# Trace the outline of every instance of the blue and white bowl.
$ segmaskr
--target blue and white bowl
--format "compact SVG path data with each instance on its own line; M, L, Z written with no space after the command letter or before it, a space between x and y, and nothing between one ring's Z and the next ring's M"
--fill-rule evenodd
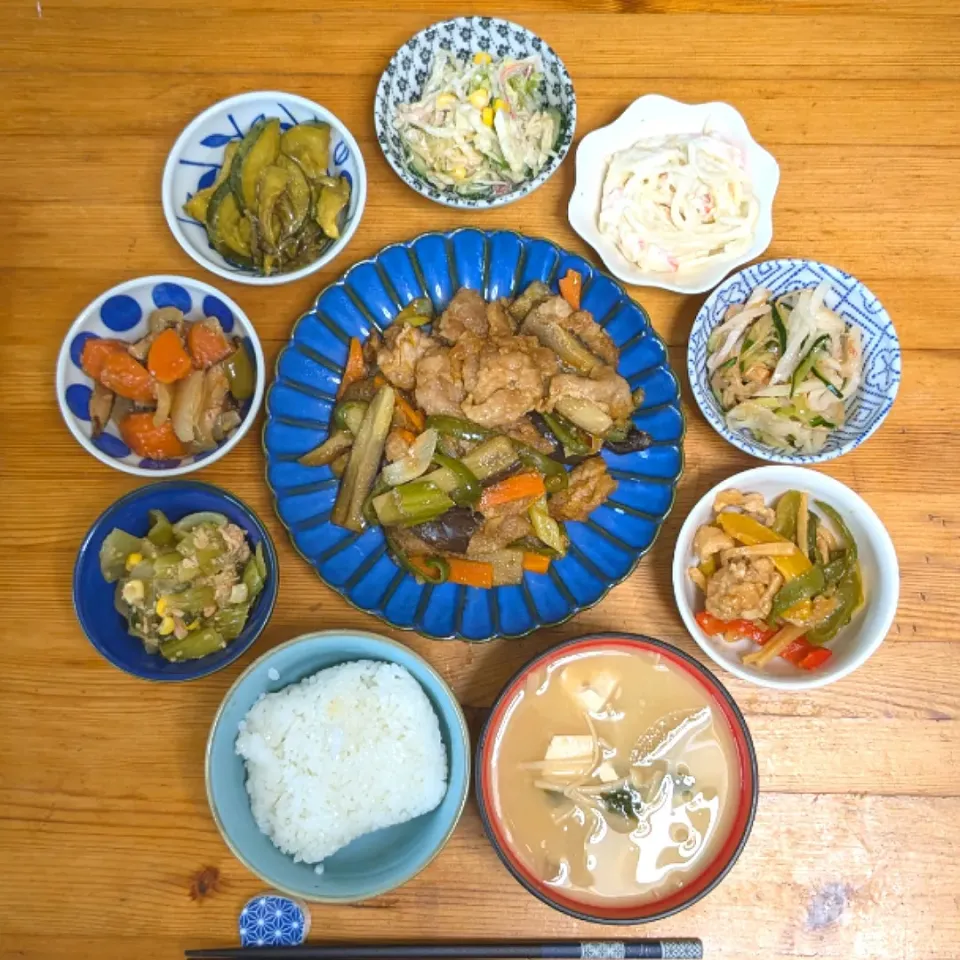
M103 293L82 311L69 330L60 350L56 378L57 399L66 424L82 447L103 463L129 474L155 478L170 477L190 473L218 460L236 446L253 423L263 398L265 364L260 342L253 326L241 308L229 297L208 284L185 277L160 275L136 279L121 284ZM88 409L93 382L82 369L80 360L85 342L92 337L115 338L133 343L147 334L149 316L154 310L171 305L181 310L188 320L198 320L208 316L216 317L226 333L241 338L251 355L255 372L255 393L241 408L242 422L233 434L214 450L175 460L158 460L142 458L132 452L120 436L114 421L94 440Z
M235 96L216 103L195 118L178 137L167 159L162 182L162 203L167 222L181 248L200 265L222 277L250 285L274 285L292 282L315 272L335 258L348 244L360 222L365 204L367 187L365 165L356 140L338 118L327 109L301 96L277 91L258 91ZM243 138L253 123L265 117L279 117L283 130L300 122L321 121L331 125L329 174L347 176L352 188L340 238L328 247L318 259L300 269L264 277L255 270L230 263L212 247L203 224L187 216L182 206L195 192L212 184L221 165L226 144Z
M690 335L687 359L688 374L692 391L707 421L721 436L746 453L769 462L788 464L816 464L838 457L856 448L878 429L892 407L901 379L901 354L898 338L891 319L877 297L861 282L841 269L811 260L779 259L757 263L733 275L713 291L698 313ZM843 427L832 432L822 451L816 454L785 453L755 440L749 433L732 430L710 387L707 369L707 342L712 330L720 324L729 305L742 304L757 287L764 287L777 296L802 288L814 287L825 281L831 287L824 303L847 323L857 325L862 331L863 353L863 378L856 397L847 405L847 420Z
M377 138L388 162L403 182L422 195L445 206L469 209L486 209L506 205L529 195L554 174L570 149L576 124L576 101L572 81L561 59L544 40L524 27L500 18L470 16L439 22L419 32L398 49L382 75L375 95L374 116ZM495 60L507 57L518 59L539 54L543 62L545 95L549 104L560 111L562 122L555 154L538 175L507 191L467 197L439 189L416 173L411 167L401 138L392 123L398 104L417 100L428 77L433 59L440 49L446 49L462 60L469 60L478 51L488 52Z
M642 308L616 282L583 259L547 241L510 232L461 229L446 233L428 233L406 243L392 245L354 266L320 294L311 310L300 318L278 358L276 376L268 394L263 438L267 482L296 549L333 590L353 605L397 627L440 639L456 638L475 641L522 636L544 626L554 625L599 602L613 586L627 577L653 544L672 505L683 464L682 443L684 428L677 380L670 368L665 347ZM649 449L621 456L602 453L619 489L584 522L569 522L570 551L544 575L527 572L521 585L486 590L447 583L437 586L421 583L394 563L378 526L356 534L333 524L330 518L339 483L330 468L301 465L297 459L326 439L351 336L365 340L373 330L383 330L413 298L428 296L439 313L461 286L478 290L486 300L515 296L534 280L546 281L553 290L569 268L583 276L582 305L601 323L620 349L619 372L646 396L632 420L653 438Z

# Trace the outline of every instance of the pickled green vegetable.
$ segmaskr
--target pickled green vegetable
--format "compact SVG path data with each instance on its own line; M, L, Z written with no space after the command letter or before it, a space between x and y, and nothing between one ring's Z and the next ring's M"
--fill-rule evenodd
M165 514L159 510L150 510L148 514L151 522L151 526L147 536L151 543L160 548L174 546L175 538L173 528Z
M120 579L126 572L126 564L128 556L140 552L141 543L140 539L119 529L114 529L105 539L100 550L100 565L102 574L107 582L114 582Z

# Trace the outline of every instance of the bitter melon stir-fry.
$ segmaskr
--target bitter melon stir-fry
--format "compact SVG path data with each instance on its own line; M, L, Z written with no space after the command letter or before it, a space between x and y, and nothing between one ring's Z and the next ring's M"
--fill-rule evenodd
M808 494L793 490L784 493L771 507L760 493L722 490L714 500L714 522L699 527L692 546L698 563L687 570L704 595L705 609L695 615L699 625L709 636L732 642L749 640L761 648L743 655L743 663L762 670L779 655L803 670L815 670L829 660L832 651L825 647L852 618L864 601L857 543L841 515L830 505L820 501L810 504Z
M364 344L352 339L330 434L323 444L300 459L304 465L329 466L342 478L331 521L354 531L381 525L396 561L424 581L488 587L521 582L524 570L545 574L552 559L564 556L568 543L563 522L582 520L610 497L617 485L599 452L625 453L645 448L651 439L630 420L642 399L616 371L619 350L606 332L580 304L581 276L571 270L560 282L561 295L554 295L543 282L534 282L518 298L487 303L474 289L461 289L438 318L428 298L410 302L381 336L374 334Z
M543 65L540 57L494 60L485 52L476 53L470 63L460 61L446 49L438 51L419 101L398 105L393 123L400 135L412 168L440 189L451 190L467 196L492 192L498 195L539 174L553 154L560 131L560 112L547 104L543 91Z
M722 323L711 333L707 347L710 384L732 430L748 431L759 441L784 452L817 453L822 449L832 431L845 424L847 403L854 397L862 377L862 345L860 328L848 324L824 303L830 287L824 282L815 288L793 291L774 299L769 291L758 287L744 304L730 305Z
M351 186L346 176L329 176L330 126L323 122L299 123L282 131L279 119L264 119L254 123L242 140L229 142L214 183L193 195L184 206L185 213L204 224L211 244L227 261L268 275L292 271L313 262L340 234L341 217L350 200Z
M148 653L158 652L169 661L197 659L217 652L241 634L251 609L264 586L268 574L261 543L252 551L244 530L219 512L193 513L172 524L160 510L149 511L150 529L143 539L117 528L105 538L100 551L100 567L105 580L117 583L115 606L128 623L129 634L140 639Z

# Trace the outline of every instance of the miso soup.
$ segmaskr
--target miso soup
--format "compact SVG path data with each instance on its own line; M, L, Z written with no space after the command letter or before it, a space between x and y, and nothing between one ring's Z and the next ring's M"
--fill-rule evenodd
M618 906L656 901L691 883L715 858L729 836L736 812L740 778L737 750L726 719L697 679L660 653L609 646L575 651L533 671L508 707L492 750L491 782L493 805L515 855L536 878L559 894L582 902Z

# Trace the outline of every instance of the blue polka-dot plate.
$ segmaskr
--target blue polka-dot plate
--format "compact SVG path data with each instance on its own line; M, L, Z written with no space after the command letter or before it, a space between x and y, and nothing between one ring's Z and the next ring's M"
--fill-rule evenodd
M255 329L243 311L232 299L206 283L179 276L153 276L128 281L105 292L84 309L68 331L58 358L56 385L58 402L67 425L80 444L101 462L127 473L154 478L168 477L190 473L221 458L238 443L251 425L261 404L264 390L264 357ZM85 342L93 336L118 339L134 343L147 333L149 316L156 308L173 306L181 310L190 321L210 316L218 318L224 331L243 340L253 359L256 376L254 397L241 408L243 420L235 432L214 450L177 460L152 460L136 456L121 438L115 422L111 421L103 433L94 439L88 410L93 382L81 369L80 360Z
M542 627L558 624L601 600L612 586L624 580L651 547L674 502L675 487L681 473L684 426L677 381L670 368L666 349L643 310L618 283L584 260L546 240L526 237L512 232L462 229L446 233L427 233L409 242L388 246L371 259L358 263L319 295L312 309L297 322L291 340L279 354L275 379L269 391L263 437L267 481L274 494L277 511L299 552L331 588L355 606L397 627L440 639L457 638L473 641L522 636ZM463 285L480 291L487 300L516 295L535 279L547 282L556 292L558 279L572 268L583 275L582 305L602 324L620 349L619 371L635 390L642 387L646 398L632 419L653 438L650 448L623 456L602 453L618 486L613 496L583 523L568 523L571 548L562 560L552 563L548 574L526 573L522 584L486 590L449 584L422 585L393 562L379 527L357 535L331 523L330 516L339 484L329 467L304 467L297 459L325 439L351 336L362 338L389 325L404 304L428 295L439 312Z
M891 319L877 297L861 282L841 269L811 260L779 259L756 263L731 276L713 292L700 309L693 326L688 345L687 366L692 391L707 421L726 440L748 454L773 463L809 465L828 461L855 449L877 430L893 406L901 378L901 352L898 338ZM817 454L786 453L758 441L749 433L731 429L719 404L711 389L707 369L707 342L711 332L721 323L728 306L743 303L757 287L764 287L777 297L794 290L818 286L822 281L830 285L824 303L848 324L859 327L862 335L863 369L861 384L855 397L847 403L845 425L831 433L823 449Z
M365 165L356 140L338 118L325 108L303 97L278 91L259 91L238 95L214 104L191 121L177 139L167 158L162 184L162 203L168 225L183 250L203 267L224 278L251 285L275 285L291 282L313 273L335 258L348 244L360 222L365 204L367 187ZM298 270L268 276L228 262L211 246L204 225L186 214L182 207L195 192L212 184L221 166L226 145L241 139L255 122L265 117L280 119L282 130L299 122L321 121L331 125L329 174L347 176L352 189L339 240L327 247L318 259Z

